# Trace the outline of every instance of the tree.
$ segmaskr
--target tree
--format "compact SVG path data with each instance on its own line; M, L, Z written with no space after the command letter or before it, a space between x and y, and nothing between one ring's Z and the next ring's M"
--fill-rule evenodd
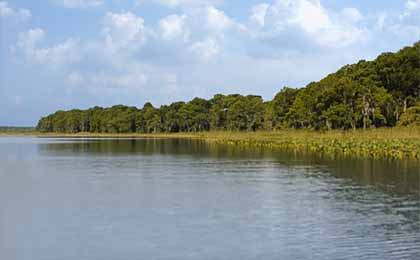
M210 115L210 125L212 130L226 130L229 128L229 124L227 116L229 111L234 103L238 101L242 96L238 94L229 95L225 96L225 95L218 94L213 97L210 101L211 102Z
M182 119L181 120L182 128L186 131L191 132L208 131L210 128L210 123L209 114L211 106L210 102L204 99L196 98L191 101L185 105L180 108L179 113Z
M277 94L276 95L272 102L273 116L273 127L277 128L281 128L286 126L287 125L286 120L286 116L295 101L297 96L299 92L299 89L296 89L285 87Z
M263 99L259 96L254 96L250 95L245 97L241 96L237 99L235 103L231 106L227 113L227 120L229 125L229 129L234 130L243 131L245 130L250 131L254 131L262 129L265 109L264 108Z
M142 113L142 117L143 121L138 124L137 124L139 128L140 132L149 133L155 133L160 132L161 120L159 112L152 104L148 102L143 106Z
M420 106L414 106L410 108L401 116L400 122L399 120L398 124L400 126L420 126Z
M156 108L150 103L146 103L142 109L120 105L108 108L94 107L87 110L74 109L67 111L60 110L40 119L37 126L38 131L72 133L84 132L101 133L127 133L138 132L145 133L168 132L197 132L215 130L257 131L263 129L269 130L282 128L333 129L350 129L380 127L391 127L397 125L410 125L417 121L418 102L420 101L420 42L394 53L385 53L372 61L362 60L355 64L345 66L317 82L313 82L301 89L284 88L270 101L264 102L260 96L243 96L238 94L228 95L217 94L210 100L196 98L188 102L177 102Z

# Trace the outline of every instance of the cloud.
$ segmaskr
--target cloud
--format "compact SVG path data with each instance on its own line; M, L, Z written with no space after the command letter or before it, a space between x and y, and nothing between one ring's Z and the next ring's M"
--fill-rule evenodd
M408 0L406 3L406 8L408 12L417 11L415 10L420 10L420 0Z
M184 39L182 40L187 41L189 36L189 31L186 27L186 22L187 16L185 15L170 15L160 20L159 25L161 32L162 38L166 40L170 40L178 38Z
M207 27L210 31L219 32L223 31L228 28L232 26L234 23L223 11L219 10L212 6L208 6L205 11L206 17Z
M21 9L14 9L10 7L9 6L8 2L4 1L0 1L0 17L13 17L18 18L24 20L28 19L32 16L30 11L27 9L19 8Z
M372 30L374 34L374 38L381 38L381 41L391 43L397 44L398 45L416 42L420 39L420 0L408 0L403 7L402 11L398 12L385 12L383 11L378 14L374 15L373 22Z
M359 21L363 20L364 17L363 16L358 9L354 8L344 8L342 11L343 18L350 22L355 23L359 22Z
M20 33L18 38L17 46L22 52L26 59L33 63L48 65L55 68L62 65L73 63L80 61L79 46L79 41L74 39L69 39L62 43L49 47L43 48L38 45L45 40L45 31L39 28L35 28L30 30L26 32Z
M67 8L80 8L84 9L89 8L93 8L100 7L104 5L104 1L102 0L56 0L56 3L61 6Z
M212 6L207 6L204 10L205 23L208 31L211 33L215 33L220 35L228 30L233 30L242 33L247 31L246 26L236 21L225 13L225 12Z
M151 2L165 6L169 8L184 7L189 8L193 7L193 8L206 6L211 5L217 5L223 2L223 0L137 0L137 3L141 5L141 4L145 4L147 2Z
M405 11L400 17L401 20L408 20L417 22L418 26L420 23L420 0L407 0L405 6Z
M122 49L129 50L138 50L144 43L146 39L146 31L143 18L137 16L130 12L114 13L108 12L105 17L104 22L105 28L104 26L103 32L105 36L106 46L109 50L114 51Z
M360 21L363 17L357 9L353 8L345 8L341 13L328 10L324 8L319 0L278 0L267 6L259 6L253 7L251 19L255 20L262 26L262 36L265 38L276 38L277 36L283 38L289 37L293 39L300 39L307 42L311 41L320 46L329 47L342 47L350 45L362 39L364 33L364 29L358 27L355 23Z
M147 83L147 77L144 73L138 72L126 73L118 75L101 71L102 72L92 74L89 78L92 84L101 87L108 87L115 88L113 87L122 88L139 88L143 86Z
M264 3L260 4L259 4L252 7L251 12L250 20L259 26L264 26L265 24L265 17L270 6L270 4Z
M246 34L249 30L243 25L236 21L221 10L213 6L207 6L205 7L190 13L189 22L189 27L190 27L192 43L189 47L189 53L195 54L199 61L207 62L213 59L222 53L229 44L235 44L230 41L237 41L241 36Z
M165 58L174 60L176 62L188 63L195 62L207 62L213 59L223 51L223 46L237 34L243 33L247 30L244 25L237 22L226 14L221 10L213 6L206 6L185 13L181 15L170 15L160 20L155 31L161 38L152 37L146 47L149 53L164 54ZM171 40L169 45L164 42ZM156 33L152 33L154 36ZM161 39L165 40L162 42Z
M211 38L208 38L208 39L194 43L191 47L191 51L197 55L202 60L207 62L208 61L212 59L217 55L219 54L220 50L220 48L216 40Z
M41 41L45 38L45 31L39 28L36 28L20 34L19 37L19 39L18 46L22 48L33 49L37 43Z
M110 105L118 103L140 105L146 100L153 101L156 105L177 100L188 100L196 95L209 97L216 93L254 93L268 98L283 85L302 86L313 80L318 80L345 64L356 62L360 58L372 58L383 51L392 51L420 39L419 0L402 0L399 8L385 9L385 4L374 9L372 4L364 14L353 6L346 6L343 1L333 4L329 1L311 0L261 0L244 12L244 1L193 0L143 0L140 8L128 9L135 0L89 1L50 0L40 2L40 8L49 8L43 4L54 2L69 8L92 8L108 5L113 8L93 15L84 16L82 23L75 22L70 28L63 27L50 38L47 29L36 28L20 33L15 41L12 31L19 28L6 28L11 32L5 35L5 50L9 42L16 42L10 49L10 66L5 66L5 79L10 86L27 86L27 79L44 88L42 93L52 93L47 96L42 95L42 104L47 112L62 107L82 107L94 105ZM0 18L26 16L17 7L0 0ZM29 103L28 95L17 88L8 88L6 93L12 106L14 96L22 96L22 107ZM66 37L67 29L78 30L89 38L75 39ZM53 17L58 24L66 17ZM49 11L43 19L51 19ZM84 23L90 23L89 28L83 28ZM20 66L20 61L25 61L27 66Z
M139 71L127 71L121 72L113 71L99 70L97 71L72 71L65 76L66 87L66 93L71 95L76 92L87 93L92 95L103 94L111 95L130 94L128 93L135 94L131 91L136 91L144 88L149 80L147 75Z

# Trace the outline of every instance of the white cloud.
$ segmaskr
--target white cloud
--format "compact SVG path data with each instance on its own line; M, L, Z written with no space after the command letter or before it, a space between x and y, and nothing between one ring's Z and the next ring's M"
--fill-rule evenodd
M314 33L320 30L329 26L331 22L329 17L325 9L320 4L319 0L298 0L294 1L286 0L279 0L270 6L268 13L271 20L274 26L278 29L283 29L283 27L291 25L296 25L300 27L304 30L309 33Z
M420 37L420 27L419 25L401 24L393 24L391 25L390 25L386 28L387 32L392 33L392 35L396 36L402 39L411 39L411 42L419 41Z
M344 8L342 12L344 18L351 22L357 23L363 19L363 16L358 9L354 8Z
M64 77L68 88L67 91L72 94L76 90L82 91L86 90L88 92L92 94L99 93L104 90L108 91L108 93L114 93L114 95L120 90L129 91L143 88L149 81L148 76L140 71L132 71L127 66L127 70L123 72L117 71L98 70L96 71L72 71Z
M212 6L208 6L205 11L206 15L207 28L211 31L218 32L224 31L226 29L232 26L234 23L223 11L219 10Z
M406 3L406 9L410 12L417 10L420 10L420 0L408 0Z
M332 47L343 47L359 41L362 37L364 30L357 27L354 23L361 20L363 17L357 9L351 8L344 9L341 14L330 11L324 8L319 0L277 0L268 7L264 21L260 18L260 24L264 23L264 33L270 32L274 38L278 33L282 37L288 37L284 34L297 34L301 33L302 35L297 37L293 36L290 38L296 38L309 39L321 46Z
M384 39L392 40L392 42L406 42L404 44L416 42L420 39L420 0L407 0L403 10L399 13L393 12L382 12L373 17L375 17L373 29L376 34L375 37L382 37L384 42Z
M9 6L8 2L4 1L0 1L0 17L16 17L24 20L27 19L31 17L31 12L27 9L19 8L21 9L14 9L10 7Z
M120 4L131 1L112 0L112 12L105 13L97 29L97 33L81 40L63 38L58 42L53 42L43 29L33 29L19 35L17 43L10 47L10 55L17 62L6 71L17 74L25 74L29 78L34 77L34 83L56 91L45 91L54 93L65 91L73 95L47 96L41 101L52 111L63 104L69 107L92 105L108 105L118 103L140 105L147 100L153 101L155 105L180 100L186 100L196 95L209 97L216 93L254 93L269 98L282 85L303 86L311 81L320 79L328 73L334 71L343 65L355 62L361 58L372 58L382 51L392 51L420 39L419 0L401 0L400 9L384 11L385 7L379 7L372 13L362 13L354 8L330 9L320 0L261 0L262 4L254 5L248 12L240 13L243 8L236 8L241 1L225 1L226 5L218 5L222 1L202 0L143 0L145 6L135 9L142 13L149 11L148 18L159 21L151 25L134 11L126 12ZM0 0L0 17L25 16L17 7ZM107 5L108 1L67 1L67 7L78 8L96 7ZM8 93L10 104L29 103L25 93ZM35 76L24 66L19 67L19 60L25 60L29 65L43 67L45 71L37 70L33 73L44 73ZM92 15L87 21L97 27L97 15ZM5 36L8 43L14 37L12 33ZM54 38L63 36L67 32L63 29ZM50 68L60 68L51 73ZM162 17L155 16L164 13ZM59 0L40 1L50 2Z
M90 78L91 83L99 87L106 87L115 88L113 87L122 88L139 88L143 86L147 83L147 76L144 74L139 72L127 73L119 75L112 74L104 72L100 72L92 75Z
M270 6L270 5L266 3L261 3L263 4L259 4L252 7L251 12L250 20L254 23L260 26L264 26L265 24L265 17Z
M144 19L135 15L131 12L117 13L108 12L105 17L104 22L105 26L103 30L105 35L106 47L113 51L120 49L133 50L138 50L144 43L146 39L146 32L144 24Z
M187 28L186 27L186 22L187 16L185 15L170 15L160 20L159 25L163 39L168 40L170 40L181 37L184 41L187 41L189 36L189 32Z
M207 62L222 52L223 47L229 39L234 38L237 33L242 33L247 30L243 25L237 22L222 11L212 6L204 6L206 7L196 9L181 15L170 15L160 20L156 31L159 32L160 38L151 37L151 43L146 45L153 50L151 53L165 53L165 57L170 56L175 59L182 59L182 62L199 61ZM177 42L171 42L171 45L159 42L160 39L169 40L177 40Z
M102 0L56 0L57 4L58 4L66 8L84 8L82 9L88 8L92 8L99 7L104 5L104 1Z
M147 2L152 2L165 6L169 8L184 7L200 7L210 5L215 5L219 4L223 2L223 0L137 0L138 5L139 4L143 4Z
M407 0L405 6L405 10L403 14L400 17L401 20L408 19L414 20L420 23L420 0Z
M17 46L23 53L27 60L33 63L43 64L53 66L51 67L56 67L61 65L73 63L78 61L81 59L79 51L79 40L69 39L62 43L49 47L43 48L38 46L45 38L45 31L39 28L35 28L30 30L26 32L20 33L18 41Z
M218 44L215 39L209 38L208 39L194 43L191 47L191 50L200 57L200 59L204 61L208 61L214 58L220 52L220 48Z
M41 41L45 38L45 31L39 28L35 28L28 31L19 35L19 39L18 46L22 48L33 49L37 43Z
M376 17L375 28L376 29L377 29L381 30L385 28L385 24L388 16L386 13L382 13L380 14Z

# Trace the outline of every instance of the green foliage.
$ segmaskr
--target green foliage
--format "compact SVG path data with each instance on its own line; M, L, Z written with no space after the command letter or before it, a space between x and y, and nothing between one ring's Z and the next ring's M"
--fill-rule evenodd
M229 130L236 130L243 131L245 130L250 131L254 131L262 129L264 117L264 106L262 98L259 96L253 96L239 96L236 101L228 108L227 115L227 122L229 122Z
M0 134L24 134L29 133L29 134L35 131L35 128L33 127L24 127L6 126L0 126Z
M285 87L277 94L272 102L273 122L273 127L276 128L281 128L285 127L284 123L286 122L286 117L290 110L290 109L294 103L299 92L299 89L296 89Z
M401 116L399 123L400 126L420 126L420 106L415 106L410 108Z
M314 82L302 89L284 88L270 102L264 102L260 96L224 95L219 94L208 100L196 98L189 102L178 102L156 108L150 103L146 103L142 109L120 105L109 108L96 107L86 110L58 111L40 120L37 127L38 131L47 132L76 133L81 132L104 133L121 133L200 132L212 130L251 131L288 128L321 130L390 127L397 125L412 125L418 122L418 107L414 107L420 96L420 42L394 53L384 53L373 61L361 61L356 64L345 66L335 73L329 75L318 82Z

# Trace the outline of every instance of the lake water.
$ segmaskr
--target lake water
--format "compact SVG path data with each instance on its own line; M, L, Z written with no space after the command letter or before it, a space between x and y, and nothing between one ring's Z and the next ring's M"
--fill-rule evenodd
M199 259L420 259L420 166L418 162L403 161L393 162L362 160L329 160L320 157L264 150L253 150L186 140L132 139L64 139L0 138L0 260L66 260Z

